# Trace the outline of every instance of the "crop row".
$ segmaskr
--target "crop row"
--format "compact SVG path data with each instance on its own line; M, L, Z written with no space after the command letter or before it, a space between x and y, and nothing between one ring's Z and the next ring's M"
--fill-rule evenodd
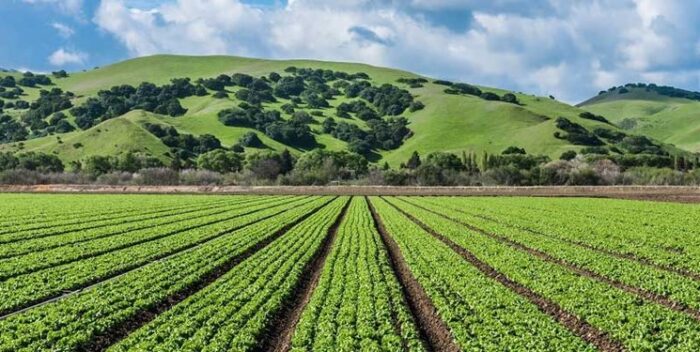
M24 200L28 203L33 205L31 209L24 209L23 204L16 201L5 202L0 208L4 208L3 214L7 215L8 222L0 228L0 239L4 239L4 235L30 232L34 230L48 232L51 228L55 232L59 232L60 228L73 225L87 224L112 219L122 219L143 214L163 212L173 209L183 209L191 205L221 203L227 200L217 197L213 197L209 199L201 197L184 197L180 200L175 197L157 198L153 197L149 198L137 197L133 199L127 199L122 196L102 195L96 195L77 197L85 204L75 204L69 200L60 201L56 200L53 195L43 197L31 194L34 198Z
M0 260L0 280L27 273L96 256L102 254L177 234L181 232L234 218L238 216L269 207L275 201L271 199L257 204L234 205L214 210L216 211L206 210L196 215L186 214L163 220L157 220L161 225L148 226L144 229L133 231L129 225L115 226L107 236L98 235L96 239L54 248L47 250L34 252L19 256ZM81 232L74 236L84 236ZM75 237L71 234L68 239Z
M405 260L414 276L423 288L436 308L440 317L449 328L454 338L462 350L522 350L541 351L564 350L594 350L591 346L568 330L525 298L503 286L466 261L452 249L422 229L382 199L372 197L371 201L377 210L387 231L397 243Z
M0 248L0 260L30 253L44 252L55 248L72 246L103 238L151 228L161 225L188 219L225 212L232 207L251 206L267 200L263 198L255 201L237 202L221 204L194 205L188 208L167 211L166 213L135 220L126 219L122 223L94 229L78 230L54 236L30 239L3 244Z
M1 234L17 226L26 227L39 226L44 223L83 219L87 217L93 217L132 211L135 204L143 209L167 207L182 205L184 200L187 203L194 203L221 200L213 197L207 200L200 197L196 199L187 199L174 197L159 200L151 196L133 196L111 195L107 196L99 195L67 195L5 194L0 209L5 214L11 214L12 216L0 219Z
M378 350L393 351L421 351L423 348L417 328L405 303L401 289L389 263L388 255L375 228L365 198L355 197L352 201L344 221L339 227L335 243L329 255L317 286L308 304L302 314L292 340L293 351L339 351Z
M342 208L348 200L343 198L336 200L246 260L212 284L176 306L113 347L109 351L141 350L146 351L204 350L219 351L233 350L238 351L251 350L262 343L261 338L275 315L291 296L307 265L321 246L332 224L339 216Z
M546 298L601 330L630 350L658 350L695 351L700 343L700 324L689 316L652 302L641 299L638 295L613 287L608 284L573 271L557 263L552 262L493 237L457 224L440 216L404 202L392 200L394 204L418 219L423 223L471 253L510 279Z
M190 249L149 264L109 281L68 297L9 317L0 321L0 351L74 350L83 348L100 337L107 336L131 322L144 311L158 307L199 284L218 269L225 268L227 264L235 263L237 257L272 239L289 224L299 221L328 202L324 197L278 215L203 243Z
M639 289L665 300L675 302L677 306L688 306L700 312L700 293L697 282L680 274L663 270L626 258L618 258L589 248L581 247L559 239L530 232L514 227L507 226L497 221L490 220L456 211L449 206L435 205L424 201L417 204L454 220L457 224L462 223L522 245L532 250L540 252L556 261L585 270L595 277L599 277L605 281L613 280L618 286Z
M544 214L538 211L521 208L516 210L504 202L491 201L480 205L473 204L468 200L453 198L451 200L431 198L433 204L461 209L470 214L492 218L522 229L529 230L607 251L635 257L658 265L670 267L700 275L700 246L694 243L700 242L699 237L687 231L675 230L649 230L649 220L640 215L627 217L635 220L632 224L621 226L618 220L625 217L612 214L603 207L599 207L599 211L585 216L570 214L566 204L561 204L557 213ZM688 219L696 218L695 207L686 207L679 211ZM477 207L486 207L486 204L491 205L485 210L478 210Z
M228 216L203 226L196 226L190 229L183 229L175 234L135 246L76 261L27 274L13 277L0 283L0 311L11 311L57 295L64 291L71 291L106 279L141 266L153 261L176 253L227 234L234 230L276 215L286 210L291 206L300 206L310 201L299 198L292 204L285 203L274 206L262 205L254 209L237 211L240 216Z
M38 239L50 237L78 231L82 231L102 228L110 226L116 226L127 223L137 223L144 220L155 219L163 215L179 209L185 209L185 206L177 206L179 207L154 210L136 208L127 213L116 216L98 216L94 218L84 218L80 221L72 222L68 224L61 223L57 225L45 226L40 228L17 231L0 235L0 244L3 244L34 239Z

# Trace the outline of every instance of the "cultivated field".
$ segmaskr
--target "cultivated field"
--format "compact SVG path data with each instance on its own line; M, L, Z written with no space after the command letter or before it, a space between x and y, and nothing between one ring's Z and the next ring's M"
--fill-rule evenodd
M697 351L700 343L700 211L699 205L583 198L239 195L118 195L2 194L0 228L0 351L460 351Z

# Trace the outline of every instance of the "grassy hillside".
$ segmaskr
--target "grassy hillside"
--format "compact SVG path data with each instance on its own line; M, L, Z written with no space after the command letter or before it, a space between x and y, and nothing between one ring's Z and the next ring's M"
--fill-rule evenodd
M380 150L374 161L389 162L393 167L405 161L415 149L423 154L435 151L460 152L465 151L498 153L507 147L513 145L525 148L529 153L541 153L556 158L564 151L581 149L555 137L555 118L563 116L589 129L597 127L616 128L599 122L579 118L582 109L544 97L516 94L520 105L497 101L488 101L474 96L445 94L445 86L430 82L419 88L411 88L406 84L396 82L400 78L416 78L420 76L408 72L360 64L298 60L267 60L222 56L199 57L160 55L130 60L85 72L72 73L68 78L54 79L56 86L76 94L74 105L79 104L100 90L123 84L136 85L144 81L160 84L168 83L172 78L187 77L192 79L214 77L220 74L246 73L257 77L274 72L283 74L286 67L331 69L350 73L363 72L369 75L373 84L389 83L408 90L414 98L425 104L425 109L402 114L410 121L409 127L413 133L397 150ZM196 135L211 134L220 139L225 146L232 146L249 128L224 126L217 118L217 112L239 104L235 98L216 99L209 96L181 98L181 105L189 110L184 116L172 117L135 111L85 130L33 139L23 142L22 147L17 143L0 145L0 150L30 150L54 153L66 161L76 160L88 155L110 155L132 150L147 151L163 159L169 148L142 127L145 122L157 123L175 126L179 132ZM324 117L314 117L315 121L311 126L320 147L332 150L344 150L347 143L322 132L320 124L327 117L333 117L337 120L335 107L345 100L344 96L330 100L332 107L322 110ZM266 148L277 150L288 148L296 154L302 150L278 142L258 132ZM650 134L681 146L693 145L692 131L687 142L681 143L683 136L655 134ZM26 89L27 101L38 97L38 89ZM365 122L354 117L342 120L366 128ZM595 103L607 117L614 108ZM484 91L493 92L501 95L508 92L498 89L479 87ZM265 108L278 109L283 102L264 104Z
M620 94L618 90L607 92L580 104L580 107L588 111L604 116L613 122L633 133L648 135L666 143L672 144L682 149L695 152L700 152L700 101L683 98L666 96L643 88L627 88L628 93Z

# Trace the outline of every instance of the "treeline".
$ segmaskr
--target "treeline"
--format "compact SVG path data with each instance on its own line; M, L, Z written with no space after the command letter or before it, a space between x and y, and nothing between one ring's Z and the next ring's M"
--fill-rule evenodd
M661 86L651 83L629 83L622 86L613 86L607 90L599 91L599 96L608 93L626 94L630 92L630 89L643 89L647 92L655 92L660 95L677 98L681 98L700 101L700 92L694 91L690 91L669 86Z
M437 80L432 83L449 87L444 90L445 94L462 95L470 95L478 97L485 100L494 101L499 101L519 105L520 103L517 98L513 93L505 93L503 97L491 92L485 92L475 86L464 83L456 83L444 80Z
M616 154L621 157L631 154L636 155L642 154L649 155L665 159L671 159L669 152L660 145L645 136L629 135L623 132L602 127L598 127L590 131L581 125L563 117L558 117L555 121L556 127L565 133L558 131L554 132L554 138L563 139L574 145L587 146L583 150L585 154L598 154L607 155ZM603 122L607 122L604 117L587 113L582 113L580 117Z
M0 182L11 183L56 182L90 182L116 184L140 183L153 184L178 184L307 185L350 184L445 186L468 185L498 185L521 186L544 185L683 184L700 184L700 155L666 156L648 154L608 155L579 153L573 150L563 153L557 161L543 155L530 155L523 148L512 146L497 154L464 152L460 155L443 152L431 153L424 157L416 152L395 170L385 163L382 167L369 164L366 158L359 154L345 151L337 152L318 149L295 156L287 150L281 152L263 151L245 153L219 148L201 152L187 165L174 160L167 164L157 158L139 152L130 152L117 156L91 156L68 164L69 172L63 172L65 168L57 156L34 152L20 154L0 153Z
M99 123L122 115L136 109L174 117L182 115L187 111L180 104L179 99L195 95L204 95L208 94L203 86L192 84L189 78L172 79L170 84L159 86L152 83L145 82L136 87L128 85L115 86L108 90L102 90L97 93L97 97L90 97L81 105L73 108L69 111L75 118L76 125L82 129L87 129Z

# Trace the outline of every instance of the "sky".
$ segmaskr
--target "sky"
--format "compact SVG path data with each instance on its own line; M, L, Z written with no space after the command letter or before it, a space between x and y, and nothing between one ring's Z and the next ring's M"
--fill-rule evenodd
M399 68L433 77L496 87L541 95L553 95L561 100L576 103L596 94L600 90L630 82L648 82L675 86L691 90L700 90L700 1L694 0L335 0L0 0L0 68L46 72L62 69L74 71L101 66L129 58L162 53L207 55L224 54L264 58L302 58L359 62Z

